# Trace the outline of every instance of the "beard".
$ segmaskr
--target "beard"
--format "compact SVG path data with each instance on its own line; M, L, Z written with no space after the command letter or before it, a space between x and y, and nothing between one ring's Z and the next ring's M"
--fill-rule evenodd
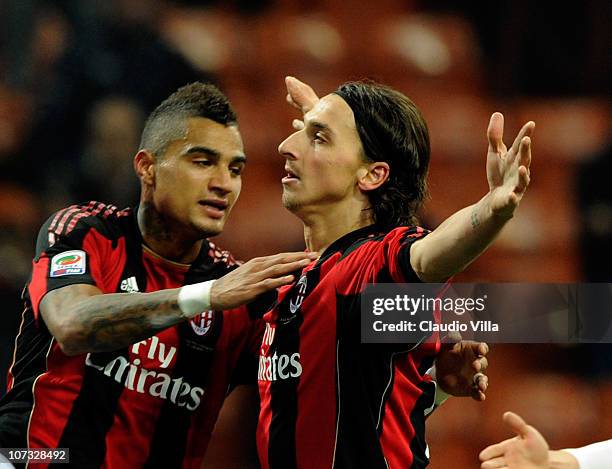
M302 204L298 201L296 195L290 194L283 190L282 197L282 203L285 209L291 212L296 212L300 208Z

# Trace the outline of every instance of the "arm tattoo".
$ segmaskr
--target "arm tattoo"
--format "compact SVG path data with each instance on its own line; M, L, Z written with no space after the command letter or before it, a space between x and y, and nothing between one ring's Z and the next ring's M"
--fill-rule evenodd
M72 354L92 352L114 351L150 337L160 331L185 320L177 302L177 290L161 290L153 293L111 294L102 294L95 286L79 284L69 286L50 292L42 299L41 310L44 320L52 334L57 337L70 338L62 343Z
M176 301L150 299L142 296L149 294L109 294L97 296L83 302L78 309L77 315L83 318L81 322L82 328L83 342L89 350L98 352L114 350L134 343L149 337L158 332L180 322L184 319ZM95 302L95 306L91 303Z
M474 207L470 217L472 228L474 228L474 229L480 225L480 219L479 219L477 207Z

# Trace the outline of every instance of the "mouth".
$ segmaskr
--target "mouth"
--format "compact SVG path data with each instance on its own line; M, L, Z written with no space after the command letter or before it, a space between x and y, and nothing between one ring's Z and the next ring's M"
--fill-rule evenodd
M283 184L287 184L295 181L299 181L300 179L296 174L287 167L285 167L285 171L286 171L285 175L282 179L281 181Z
M206 212L210 217L220 219L218 218L223 218L229 205L228 201L221 199L205 199L199 201L198 204L203 207Z

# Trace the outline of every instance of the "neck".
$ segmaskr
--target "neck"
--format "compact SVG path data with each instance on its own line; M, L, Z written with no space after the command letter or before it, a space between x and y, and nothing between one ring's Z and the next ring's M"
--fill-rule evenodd
M196 259L200 251L202 245L203 239L192 236L187 236L176 229L170 227L177 224L173 223L156 210L153 204L149 202L141 201L137 215L138 226L145 244L152 250L159 255L165 258L179 263L190 264Z
M334 210L325 209L305 214L299 214L304 224L304 235L306 245L309 251L321 253L335 241L348 233L358 229L373 224L373 219L371 215L371 211L360 206L349 210L344 210L340 209Z

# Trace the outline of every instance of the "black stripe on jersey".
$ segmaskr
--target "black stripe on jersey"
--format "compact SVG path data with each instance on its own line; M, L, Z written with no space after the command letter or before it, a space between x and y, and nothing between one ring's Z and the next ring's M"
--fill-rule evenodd
M410 443L410 447L413 457L413 463L410 469L425 469L430 462L426 455L427 445L425 439L425 410L431 407L434 399L435 387L435 383L422 382L417 386L424 392L418 399L410 415L410 421L415 433Z
M126 219L124 223L129 223L126 233L128 233L125 237L125 246L124 251L126 255L125 263L122 274L115 288L117 293L122 293L121 285L122 281L134 277L137 285L140 292L145 292L148 285L147 272L144 266L143 259L143 240L137 224L137 213L135 210L130 218Z
M190 385L205 389L210 369L214 360L215 349L223 327L223 312L215 312L213 322L209 331L202 336L196 335L189 321L181 323L178 327L180 339L180 346L177 350L177 357L172 373L173 378L182 377L184 381ZM181 467L189 435L193 410L187 409L186 405L179 405L168 399L163 404L156 423L155 432L151 441L149 454L144 467ZM204 278L190 269L185 278L184 284L190 284L214 278L209 275Z
M46 365L46 356L52 339L43 322L38 327L31 307L26 307L22 315L22 322L19 334L16 339L14 361L11 368L11 373L13 377L13 387L0 400L0 447L27 447L27 429L33 403L32 387L36 378L47 370ZM23 295L24 300L28 297L25 289Z
M297 390L301 377L291 377L284 379L273 377L270 387L272 416L269 431L268 461L270 469L291 469L297 467L296 441L296 429L298 410L298 395ZM319 282L320 278L320 269L315 267L300 277L278 306L279 315L276 321L276 327L284 331L276 331L275 338L269 350L268 356L283 356L291 357L300 350L300 328L303 322L301 304ZM304 279L306 284L304 289L303 283ZM281 336L282 342L278 341Z
M124 389L124 384L112 378L113 374L118 372L120 358L111 371L111 377L106 376L102 371L90 366L84 366L83 381L78 395L74 403L61 437L57 447L70 448L70 462L73 467L99 467L104 463L106 451L106 435L113 424L118 401ZM129 361L128 348L119 351L98 353L93 353L88 357L93 364L104 367L110 362L119 357ZM64 467L58 464L58 468ZM124 375L128 373L125 369Z
M390 382L389 364L382 359L370 355L368 351L375 352L371 347L359 347L346 341L339 340L337 351L337 365L338 369L337 400L338 417L336 440L336 446L334 456L334 468L361 468L386 469L383 452L379 442L379 436L375 430L379 412L379 405L384 405L383 398L385 387ZM352 412L342 411L347 408L360 408L360 412ZM363 401L363 396L368 396L368 402Z
M361 239L355 242L345 250L343 252L338 262L339 262L343 259L366 243L371 242L381 242L384 238L385 235L374 236L373 234L369 236Z
M347 254L360 246L365 242L370 241L376 235L380 234L380 230L374 225L370 225L349 233L334 241L329 247L325 249L315 266L318 267L328 260L333 255L338 252L345 254Z
M383 412L386 393L393 378L393 367L389 365L394 352L391 347L378 344L360 344L360 318L345 316L349 312L360 311L360 294L355 295L338 295L336 300L337 308L336 320L337 340L337 384L336 393L338 420L334 468L366 467L371 468L386 468L382 451L379 441L379 435L376 431L377 425L382 418L381 407ZM343 408L360 408L360 412L344 412ZM364 396L368 397L367 402L362 401Z
M409 283L420 283L421 281L414 271L410 262L410 248L412 244L427 235L429 231L424 230L421 236L416 237L414 236L416 232L414 228L411 228L404 234L401 245L398 257L399 264L406 281Z

